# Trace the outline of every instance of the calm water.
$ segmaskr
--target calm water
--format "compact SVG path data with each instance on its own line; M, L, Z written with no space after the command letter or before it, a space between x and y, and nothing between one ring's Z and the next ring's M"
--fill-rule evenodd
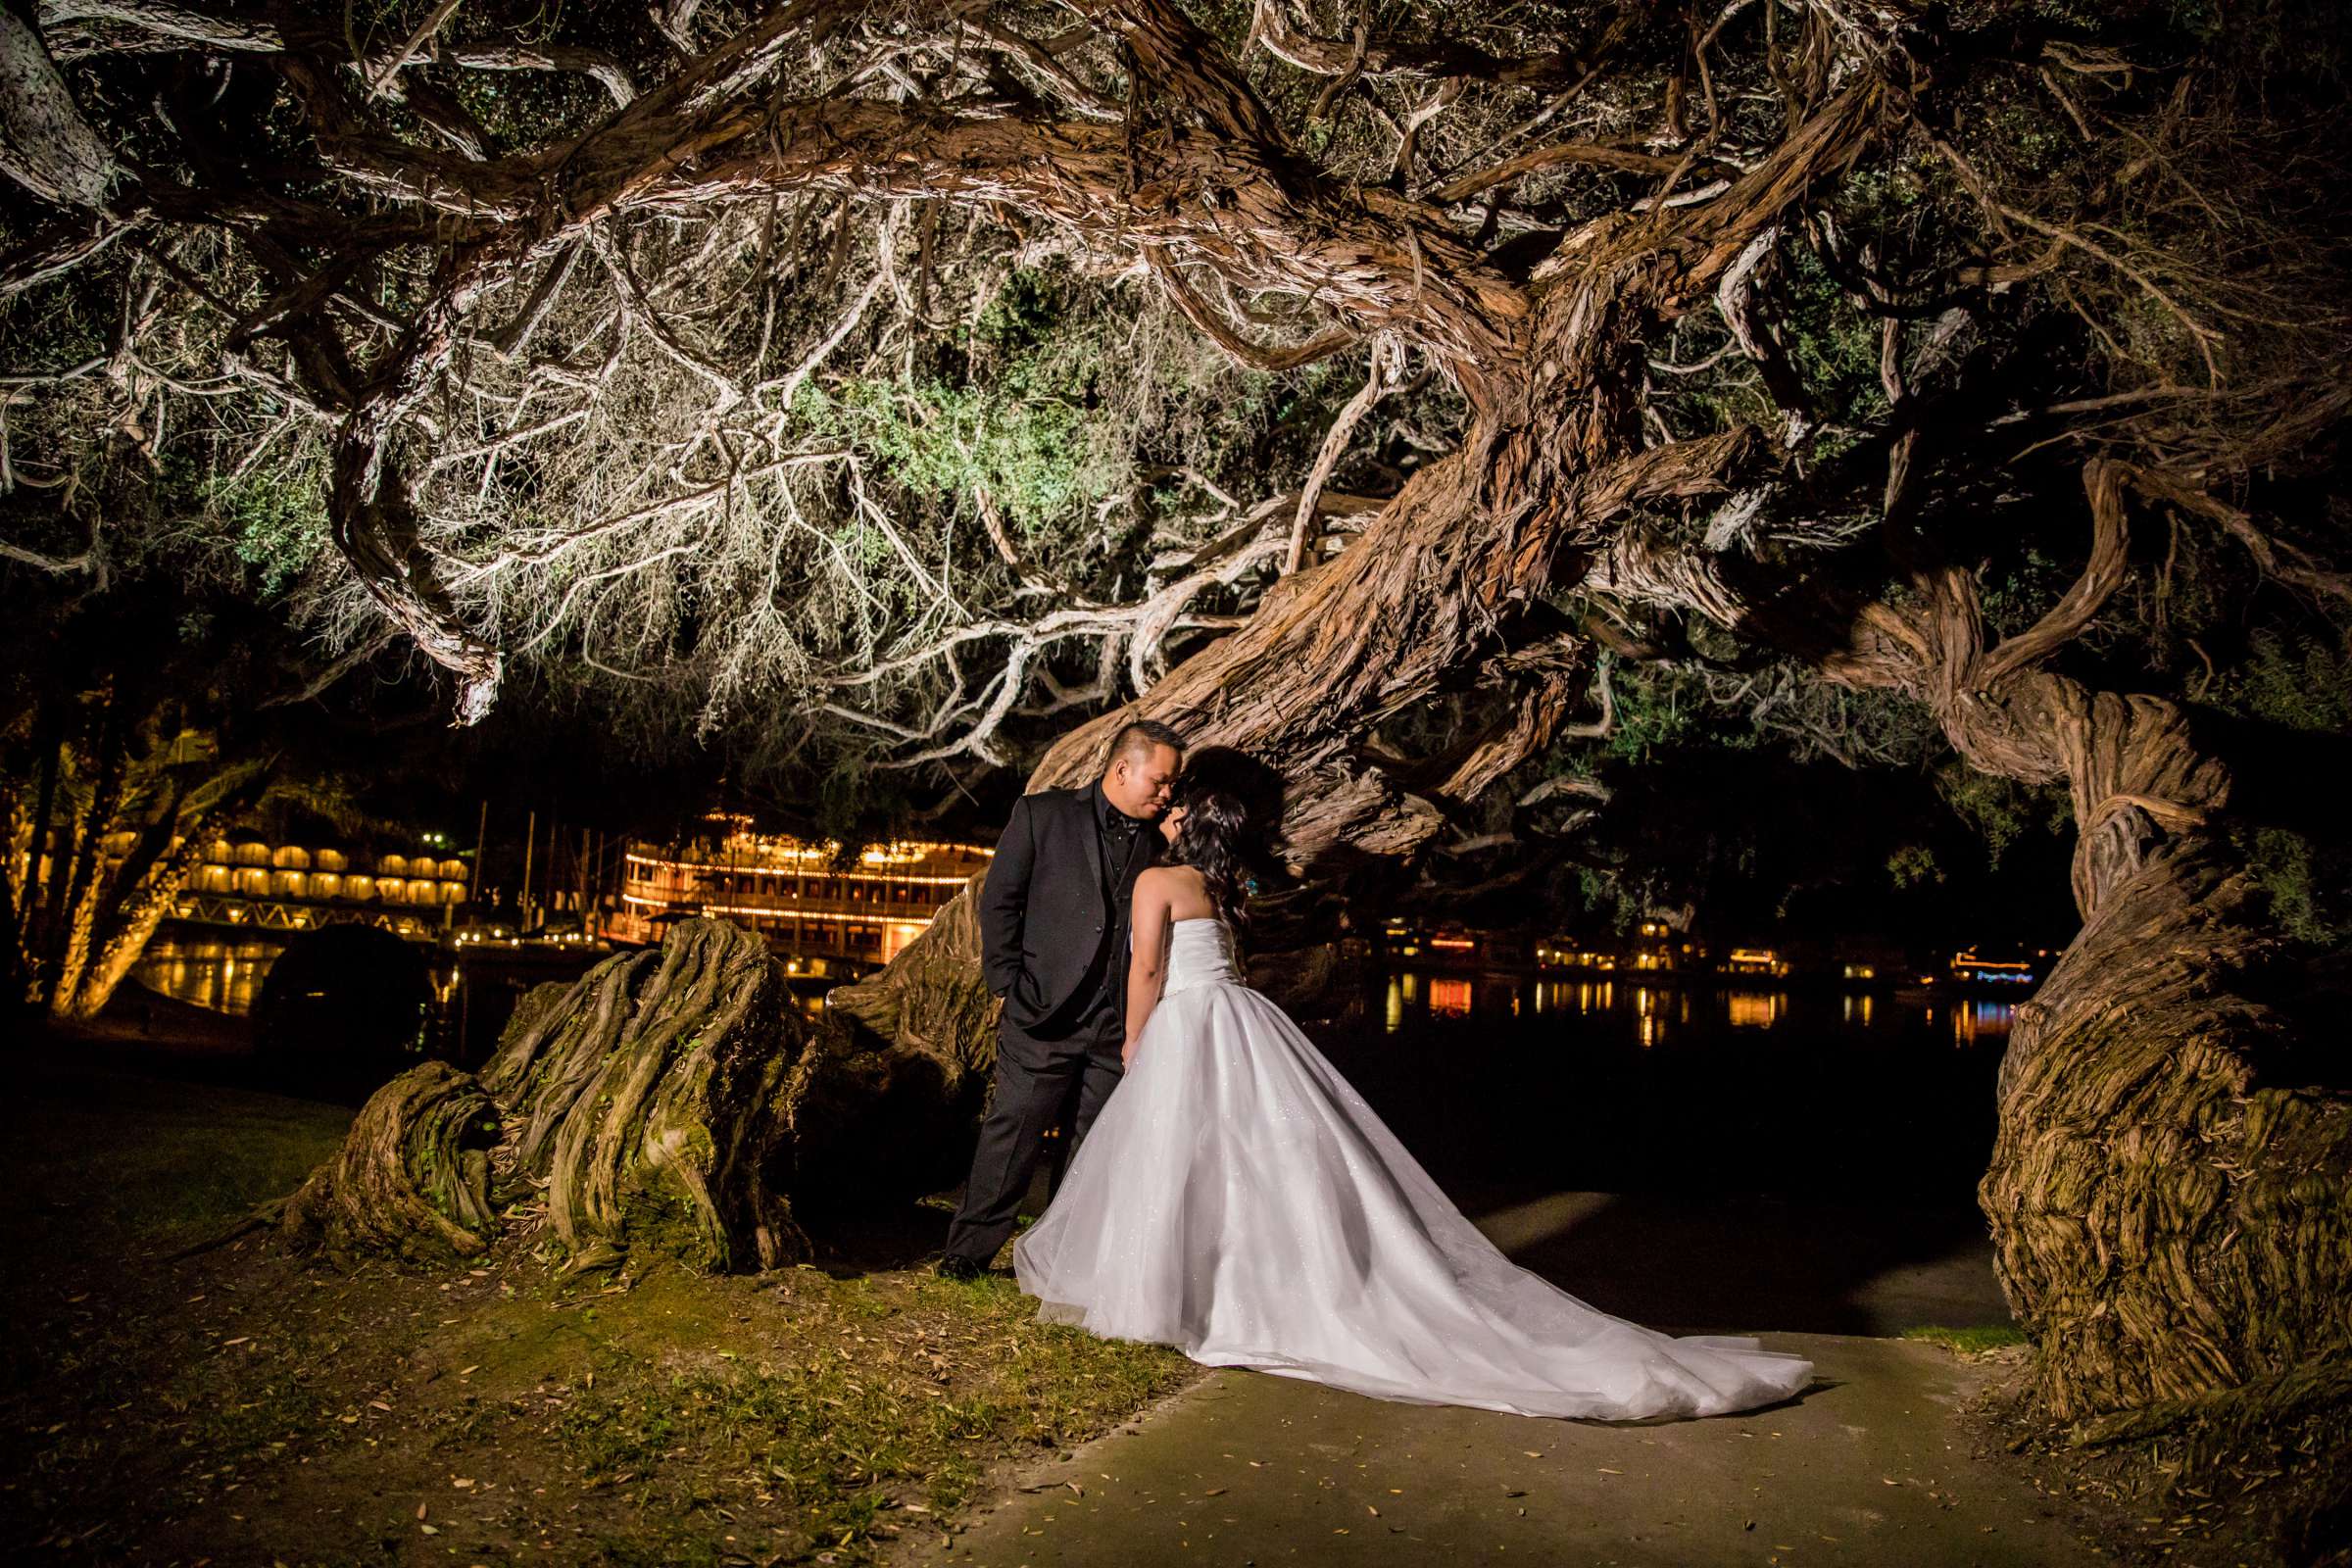
M2000 1000L1943 999L1931 1003L1803 990L1659 987L1617 979L1579 981L1397 972L1384 980L1363 1026L1323 1042L1328 1054L1416 1155L1452 1191L1493 1195L1554 1190L1800 1193L1871 1200L1967 1201L1992 1147L1994 1083L2013 1009ZM184 1002L248 1014L280 946L273 941L158 938L134 973L143 984Z
M1725 1030L1834 1029L1911 1039L1944 1033L1953 1047L1965 1050L2006 1041L2015 1004L1998 999L1951 998L1929 1002L1898 1002L1888 995L1826 993L1802 990L1660 986L1628 979L1567 980L1499 975L1475 977L1404 971L1388 976L1380 1009L1385 1029L1391 1034L1435 1021L1534 1022L1547 1018L1577 1021L1602 1031L1620 1030L1641 1047L1657 1047L1694 1031L1701 1035Z
M1439 1179L1453 1187L1505 1191L1561 1189L1807 1193L1872 1200L1967 1200L1989 1156L1994 1127L1994 1085L2014 1007L2008 1001L1960 999L1904 1004L1887 997L1785 989L1738 990L1403 972L1389 976L1365 1026L1325 1043L1332 1059Z
M138 982L172 999L239 1016L249 1016L259 1001L265 977L285 947L281 940L168 933L153 940L131 974ZM468 993L456 964L444 956L429 955L428 978L438 1004L436 1047L470 1063L485 1057L516 996L541 979L572 977L602 954L564 954L555 959L562 967L553 970L513 956L492 953L474 962L465 979L476 982ZM460 1034L466 1035L468 1052L458 1049ZM523 972L516 979L501 972L510 967Z
M248 1015L258 999L264 977L282 950L282 942L262 939L159 936L151 942L130 974L138 983L174 1000L240 1016Z

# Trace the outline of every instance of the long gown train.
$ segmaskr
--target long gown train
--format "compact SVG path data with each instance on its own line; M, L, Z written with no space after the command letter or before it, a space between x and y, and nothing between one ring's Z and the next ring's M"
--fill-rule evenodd
M1240 982L1226 924L1206 916L1172 925L1167 982L1125 1078L1100 1114L1046 1214L1014 1243L1017 1281L1041 1301L1040 1316L1108 1337L1172 1345L1205 1365L1249 1367L1404 1402L1465 1405L1543 1416L1610 1419L1712 1415L1778 1402L1808 1385L1813 1363L1742 1336L1669 1336L1607 1314L1511 1262L1456 1209L1358 1095L1273 1002Z

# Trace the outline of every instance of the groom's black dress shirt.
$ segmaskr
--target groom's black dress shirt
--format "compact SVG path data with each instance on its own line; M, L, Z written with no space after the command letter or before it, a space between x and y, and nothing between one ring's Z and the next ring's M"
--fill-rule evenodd
M1134 883L1149 860L1140 851L1152 824L1125 814L1109 802L1099 781L1091 789L1104 866L1104 895L1109 906L1108 938L1077 993L1088 1000L1077 1017L1082 1029L1107 1015L1123 1022L1131 907Z
M1023 797L1016 805L985 879L979 906L984 973L991 992L1004 999L1004 1024L1038 1040L1092 1045L1076 1038L1083 1022L1099 1033L1105 998L1113 1021L1123 1012L1127 917L1135 878L1156 859L1159 837L1147 820L1129 817L1110 805L1098 783L1082 789L1041 791Z

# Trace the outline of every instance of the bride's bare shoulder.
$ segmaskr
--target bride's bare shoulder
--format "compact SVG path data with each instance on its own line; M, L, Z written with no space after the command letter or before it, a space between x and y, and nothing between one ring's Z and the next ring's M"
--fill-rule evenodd
M1148 898L1153 905L1164 905L1171 920L1191 919L1214 912L1205 880L1197 868L1180 864L1162 864L1148 868L1137 878L1136 893L1139 908Z

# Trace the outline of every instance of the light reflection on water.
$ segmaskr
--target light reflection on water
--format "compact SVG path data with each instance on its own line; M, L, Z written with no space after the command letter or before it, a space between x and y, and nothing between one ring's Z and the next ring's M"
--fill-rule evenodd
M248 1015L259 997L263 980L282 950L282 943L265 940L159 937L151 942L131 972L133 980L172 999L239 1016Z
M1916 1003L1871 992L1824 994L1742 988L1668 987L1604 980L1553 980L1505 975L1436 975L1404 970L1389 974L1382 1012L1386 1031L1396 1035L1413 1021L1555 1017L1616 1024L1644 1049L1688 1035L1719 1037L1727 1030L1774 1030L1798 1025L1877 1036L1944 1037L1961 1050L2005 1041L2013 1022L2013 1002L1953 996Z
M1998 1078L2012 1020L2011 997L1951 997L1889 987L1866 993L1762 976L1722 985L1663 983L1653 974L1565 975L1397 968L1374 979L1357 1028L1334 1020L1320 1040L1336 1067L1436 1177L1498 1191L1860 1193L1891 1201L1898 1195L1968 1209L1994 1144Z
M285 947L281 942L268 940L157 937L131 970L131 978L150 989L174 1000L239 1016L249 1015L260 997L265 977ZM460 977L457 964L443 959L427 965L435 1002L445 1006L454 1000Z
M1387 1033L1399 1033L1411 1019L1573 1018L1619 1024L1628 1038L1648 1049L1690 1034L1719 1035L1725 1030L1770 1030L1791 1024L1791 995L1786 991L1621 985L1613 980L1537 980L1506 976L1428 975L1407 970L1389 975L1383 1011ZM249 1014L282 945L274 941L157 938L131 972L140 983L175 1000L242 1016ZM1995 999L1945 998L1924 1003L1901 1003L1871 992L1810 998L1808 1027L1834 1018L1836 1028L1873 1035L1942 1033L1959 1049L2002 1042L2010 1031L2015 1004ZM437 969L432 979L444 1003L456 974Z

